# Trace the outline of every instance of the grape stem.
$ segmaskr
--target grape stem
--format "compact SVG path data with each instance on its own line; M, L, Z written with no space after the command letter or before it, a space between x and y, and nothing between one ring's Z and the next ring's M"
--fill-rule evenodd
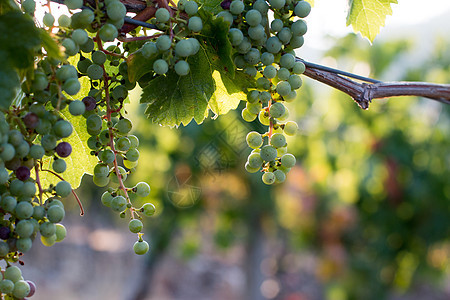
M130 42L134 41L147 40L155 38L160 36L164 34L154 34L156 35L148 36L130 37L119 37L118 39L122 42Z
M34 167L35 169L36 179L36 183L38 186L39 192L39 196L40 204L43 204L42 201L43 190L40 182L39 174L39 170L37 166L37 163Z

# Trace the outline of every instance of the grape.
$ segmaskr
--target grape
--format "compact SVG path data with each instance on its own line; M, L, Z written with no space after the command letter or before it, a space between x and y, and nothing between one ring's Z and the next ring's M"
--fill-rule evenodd
M108 176L110 171L108 165L103 163L98 163L94 168L94 176L102 177L106 177Z
M33 0L24 0L22 3L22 7L25 12L30 14L34 14L35 9L36 5L35 1Z
M107 57L105 53L102 51L96 51L92 53L92 59L93 63L97 64L98 65L103 65L106 61Z
M241 14L244 10L245 6L243 2L244 1L237 0L235 0L231 2L229 9L232 14L237 15Z
M251 122L255 120L257 116L257 115L252 113L246 108L242 110L241 115L244 121L249 122Z
M54 235L56 231L56 225L53 223L49 222L45 222L41 224L40 224L39 228L40 234L44 237L50 237ZM54 206L57 207L59 206Z
M216 17L219 18L223 18L224 22L228 23L228 25L230 25L232 24L234 20L232 14L227 11L222 11L218 13Z
M30 170L29 168L24 166L19 166L15 171L16 176L19 180L24 181L30 178Z
M103 193L101 197L102 204L108 207L112 206L111 205L112 200L114 197L107 191Z
M6 257L9 252L9 247L7 243L3 241L0 241L0 257ZM2 291L1 285L1 281L0 284L0 291Z
M284 7L285 3L285 0L269 0L269 2L272 8L276 9L280 9Z
M180 40L180 41L176 43L175 50L175 54L181 57L186 57L192 54L193 50L191 42L185 39L186 40Z
M75 29L80 28L85 28L89 26L94 20L95 16L94 12L88 9L85 9L80 12L73 14L71 18L71 27Z
M102 127L102 121L101 117L95 114L90 116L86 119L86 125L89 133L92 132L100 132Z
M14 197L10 196L7 196L2 198L0 204L2 208L3 209L8 212L13 212L16 207L17 203L17 201Z
M260 54L259 50L255 48L251 48L244 56L244 58L249 65L255 65L259 62L260 58Z
M169 11L165 8L160 8L156 11L155 16L156 20L161 23L165 23L170 19L170 15Z
M66 162L62 159L57 159L53 161L52 166L53 170L57 173L61 173L65 172L65 171L67 167Z
M133 248L134 252L138 255L143 255L148 252L149 248L149 244L145 241L137 241L133 246Z
M265 90L269 90L271 87L271 83L268 79L264 77L261 77L257 79L256 83L258 87Z
M83 0L65 0L64 3L69 9L79 9L81 8L83 4Z
M54 205L50 207L49 208L47 212L47 217L51 223L56 223L61 222L65 215L65 213L64 209L57 205Z
M175 71L179 76L183 76L187 75L190 71L190 67L188 63L185 61L181 60L176 63L174 67Z
M9 179L9 175L8 171L4 168L0 168L0 184L2 184L2 185L6 183Z
M282 103L278 102L274 103L270 106L269 111L271 117L278 118L282 116L285 112L286 108L285 107Z
M254 103L258 101L259 99L260 92L257 90L253 90L248 93L247 94L247 101L250 103Z
M55 191L57 195L63 198L68 196L72 191L71 184L65 181L61 181L57 183L55 187Z
M119 166L118 169L120 174L122 178L122 181L126 181L127 177L127 173L125 169L123 167ZM110 177L112 182L118 183L118 180L116 172L112 172Z
M150 191L150 186L145 182L139 182L134 188L134 189L136 193L139 197L146 197L149 195Z
M243 40L244 38L242 31L237 28L231 28L229 31L228 36L232 45L235 46L239 45Z
M287 146L282 147L278 148L277 149L277 155L278 157L282 157L283 155L287 154Z
M277 118L277 121L283 122L287 120L289 116L289 111L285 106L285 110L284 112L281 116ZM282 132L282 130L280 127L278 128L280 133Z
M295 90L301 87L302 85L302 81L299 75L293 74L292 76L291 74L288 80L288 81L292 89Z
M292 70L294 74L300 74L304 73L304 72L306 69L305 65L302 62L298 61L296 62L295 62Z
M247 103L246 105L246 109L251 113L255 115L256 115L260 112L262 108L262 104L259 102L255 102L257 103Z
M246 64L246 63L242 55L236 55L234 59L234 63L236 67L236 68L241 69L245 68Z
M61 242L66 236L67 232L65 227L61 224L56 224L56 228L55 232L56 240L54 241L58 242Z
M295 135L298 129L298 125L297 123L293 121L288 121L284 126L284 132L286 135L291 136Z
M72 115L77 116L84 114L85 110L86 112L86 107L84 103L82 101L78 100L73 100L75 101L70 102L69 107L69 111Z
M254 3L252 8L257 10L263 15L267 14L269 7L266 2L265 0L258 0L255 2Z
M277 183L281 183L285 181L286 177L286 175L283 171L279 170L275 170L273 173L275 176L275 180Z
M298 20L291 25L291 31L294 36L300 36L304 35L307 31L307 25L305 21L301 20Z
M162 51L168 50L171 46L172 42L169 36L167 35L161 35L163 36L159 36L156 41L156 45L159 50Z
M191 17L188 22L188 27L191 31L195 32L199 32L202 30L203 26L203 24L201 18L194 16L195 17Z
M125 5L123 4L119 1L112 1L108 3L106 8L108 16L111 20L116 21L123 19L126 15L127 10L126 9Z
M277 72L276 68L272 65L269 65L265 67L263 73L265 77L271 79L277 76Z
M304 43L304 38L301 36L293 36L290 41L290 46L295 49L296 48L300 48Z
M108 163L112 163L114 161L115 157L114 152L112 150L108 149L104 151L103 151L100 158L103 162Z
M126 134L131 131L132 127L132 123L129 119L125 118L121 119L120 119L118 123L114 126L120 134Z
M70 27L71 21L70 17L69 17L66 15L62 15L58 18L58 22L59 26L64 27ZM25 0L27 1L29 0Z
M248 52L252 47L252 45L246 36L243 40L237 47L238 52L244 54Z
M265 38L265 32L264 27L260 24L258 24L258 25L254 27L250 27L248 30L248 34L251 39L254 40L260 40Z
M303 1L299 1L295 7L294 10L295 15L301 18L304 18L308 16L311 10L311 6L308 2L301 0Z
M289 94L291 92L291 88L290 84L286 81L279 81L276 88L277 93L281 96L285 96Z
M46 12L44 15L43 20L43 24L48 27L52 27L55 21L55 19L53 15L49 13Z
M275 54L279 52L280 52L281 48L282 45L280 41L276 36L271 36L273 37L268 38L265 44L265 46L267 50L268 51Z
M110 179L109 177L97 176L96 177L94 174L93 179L94 184L100 187L103 187L109 184Z
M21 194L24 184L25 183L20 180L16 179L10 182L10 187L9 185L10 193L13 195L17 196Z
M196 14L198 10L198 6L196 2L194 1L186 1L184 4L184 10L187 14L191 16Z
M257 148L261 147L263 143L262 135L255 131L251 131L253 132L249 132L246 137L246 141L249 147L254 149Z
M289 53L285 53L280 59L280 66L287 69L291 69L294 65L295 61L295 56Z
M125 197L119 195L119 196L114 197L111 202L111 207L114 211L119 212L123 211L126 207L127 205L127 201L125 198Z
M72 33L71 37L78 45L82 45L86 43L88 41L89 37L86 31L82 29L75 29Z
M41 234L41 241L44 246L49 247L53 246L55 244L56 240L56 234L54 234L48 237L42 236Z
M128 91L126 87L123 85L117 85L112 91L112 97L117 100L122 100L126 99L128 95Z
M286 144L286 140L285 136L281 133L276 133L272 135L270 142L270 144L276 148L280 148L285 146Z
M270 124L270 118L268 114L267 114L263 111L261 111L258 116L258 118L261 124L267 126L271 125Z
M283 44L285 45L289 43L292 37L292 34L290 29L286 27L284 27L277 35L277 36L282 43Z
M273 32L279 32L283 27L283 21L279 19L274 19L271 23L270 27Z
M43 73L38 71L34 73L34 78L32 84L32 89L36 91L41 91L45 89L48 85L48 81L47 76Z
M31 236L34 230L34 227L32 223L28 220L20 220L16 225L15 232L22 238L26 238Z
M85 43L82 45L80 45L80 50L86 53L89 53L93 51L95 46L93 39L89 38L86 43Z
M255 173L259 171L260 167L251 167L248 161L247 163L246 161L245 166L246 171L248 171L250 173Z
M7 240L9 238L11 231L9 227L8 227L2 226L4 227L0 227L0 239Z
M15 208L15 213L18 219L27 219L31 217L33 213L33 207L29 202L23 201L17 204Z
M188 38L188 40L191 44L192 46L192 50L193 48L191 55L195 55L200 49L200 44L198 40L194 38Z
M143 214L144 216L149 217L153 215L154 215L155 211L155 207L154 205L150 203L147 203L143 205L140 210Z
M70 95L75 95L80 91L81 87L80 83L79 83L78 79L74 78L71 78L64 82L63 87L62 87L65 92Z
M262 180L265 184L270 185L274 183L275 183L276 178L273 172L265 172L262 176Z
M70 56L73 56L78 53L79 49L79 47L72 39L68 38L67 38L63 40L61 44L65 49L66 54Z
M143 222L137 219L132 219L129 223L129 230L133 233L137 233L141 231L143 227Z
M100 65L94 64L92 64L92 65L88 67L87 72L88 77L93 80L97 80L102 78L103 76L103 69Z
M248 163L251 168L257 168L259 169L263 163L263 161L259 153L251 153L248 158Z
M295 156L289 153L284 155L281 158L281 162L282 166L286 167L287 168L291 168L295 165L296 161Z
M105 42L110 42L114 41L117 37L118 36L118 32L117 28L114 25L107 23L103 25L98 32L99 35L101 40ZM119 2L118 2L118 3L122 4Z
M45 214L45 208L41 206L34 206L33 211L33 215L32 215L34 219L38 220L42 220L44 218Z
M14 288L14 282L8 279L5 279L0 281L0 291L5 294L11 294Z
M88 97L84 97L82 101L83 102L85 106L85 110L87 111L91 111L95 109L96 107L96 102L95 98L94 98L90 96L86 96Z
M166 61L162 59L157 59L153 64L153 68L155 72L156 73L160 75L167 73L168 69L168 65Z
M290 75L290 71L288 69L284 68L280 68L277 73L277 76L279 80L288 80Z
M20 145L15 148L16 152L17 159L18 158L23 158L27 156L29 152L30 147L28 143L29 142L23 141Z
M72 78L78 78L78 74L76 69L74 66L70 65L64 65L56 71L56 75L57 79L61 81L65 81Z
M56 122L53 127L53 131L56 136L61 138L65 138L69 137L72 133L73 129L71 123L65 120L60 120Z
M262 19L261 13L258 10L252 9L248 11L245 16L245 19L250 26L256 26L261 23Z
M266 145L261 148L260 157L265 161L274 161L277 156L277 152L275 148L273 146L269 145Z
M86 59L86 58L79 61L78 60L77 67L78 71L83 74L86 74L87 72L88 67L92 64L92 61L90 59Z
M16 246L18 251L24 253L30 250L32 246L32 242L31 238L27 238L29 237L25 238L20 238L16 240Z
M267 66L272 64L274 61L274 56L273 54L268 52L264 52L261 56L261 62L265 65Z
M115 145L117 150L122 151L126 151L130 148L131 144L128 138L126 137L120 137L120 138L116 140Z

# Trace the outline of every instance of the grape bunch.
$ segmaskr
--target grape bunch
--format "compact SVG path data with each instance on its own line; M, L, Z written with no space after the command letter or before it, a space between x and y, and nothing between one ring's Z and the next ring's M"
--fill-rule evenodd
M261 124L270 127L266 133L250 132L247 136L247 143L252 150L245 165L246 170L252 174L262 169L262 181L266 184L280 183L284 181L288 172L296 163L295 157L287 152L286 136L295 135L299 126L293 121L288 121L289 113L285 103L295 100L297 96L296 90L302 86L302 80L300 76L305 70L305 65L296 59L294 50L302 46L304 42L303 36L307 30L307 26L303 18L309 15L311 8L310 4L303 0L258 0L251 2L237 0L231 1L225 0L220 4L224 11L219 12L216 17L221 18L230 25L228 36L233 48L235 66L256 79L256 89L246 90L246 106L242 111L242 118L249 123L257 119ZM269 11L273 13L273 19L269 22Z

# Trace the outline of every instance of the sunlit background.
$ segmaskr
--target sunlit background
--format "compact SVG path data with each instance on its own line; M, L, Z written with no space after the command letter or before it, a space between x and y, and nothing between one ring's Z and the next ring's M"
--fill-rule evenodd
M153 189L149 198L157 207L157 215L146 223L145 236L152 246L148 255L138 258L131 249L136 237L127 231L127 221L100 205L101 190L93 186L91 177L87 176L78 192L85 206L86 216L79 217L75 200L70 198L64 204L72 210L63 222L68 229L67 240L48 249L38 243L24 257L23 275L38 284L35 299L127 299L250 299L314 300L389 299L450 299L450 141L448 135L450 124L450 108L434 101L409 97L373 101L369 111L361 111L348 96L306 78L297 100L289 105L291 118L300 124L300 134L288 140L289 148L298 159L285 184L273 187L262 185L259 174L246 174L243 167L249 151L245 144L245 134L251 130L261 130L258 124L242 122L238 113L232 112L215 120L206 120L202 126L193 124L176 130L150 124L142 114L143 107L138 104L139 90L135 90L127 110L134 121L134 132L141 140L141 156L137 171L130 179L130 184L146 179ZM449 1L433 1L401 0L372 46L345 26L346 0L318 0L309 18L305 45L297 54L305 59L383 80L412 80L448 83L450 79ZM54 5L52 12L56 15L59 6Z

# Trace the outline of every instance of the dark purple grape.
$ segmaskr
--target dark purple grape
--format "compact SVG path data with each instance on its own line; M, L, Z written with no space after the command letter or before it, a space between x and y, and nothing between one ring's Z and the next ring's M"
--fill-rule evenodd
M222 1L220 5L221 5L221 7L225 10L229 10L232 0L226 0Z
M94 98L90 96L86 96L88 97L84 97L83 100L82 100L86 107L86 111L91 111L95 109L96 107L96 102L95 98Z
M30 178L30 169L28 167L22 166L18 168L17 168L15 172L17 178L22 181L25 181Z
M31 297L35 294L36 288L36 287L35 283L29 280L25 281L28 283L30 287L30 291L28 295L27 296L27 297Z
M30 129L33 129L37 127L39 123L39 117L33 112L29 112L23 117L23 121L24 121L26 127Z
M10 228L8 227L2 226L4 227L0 227L0 239L5 240L7 240L8 239L11 232Z
M61 158L67 157L71 154L72 150L72 149L71 145L67 142L62 142L57 145L55 150L58 155L58 156L63 157Z

